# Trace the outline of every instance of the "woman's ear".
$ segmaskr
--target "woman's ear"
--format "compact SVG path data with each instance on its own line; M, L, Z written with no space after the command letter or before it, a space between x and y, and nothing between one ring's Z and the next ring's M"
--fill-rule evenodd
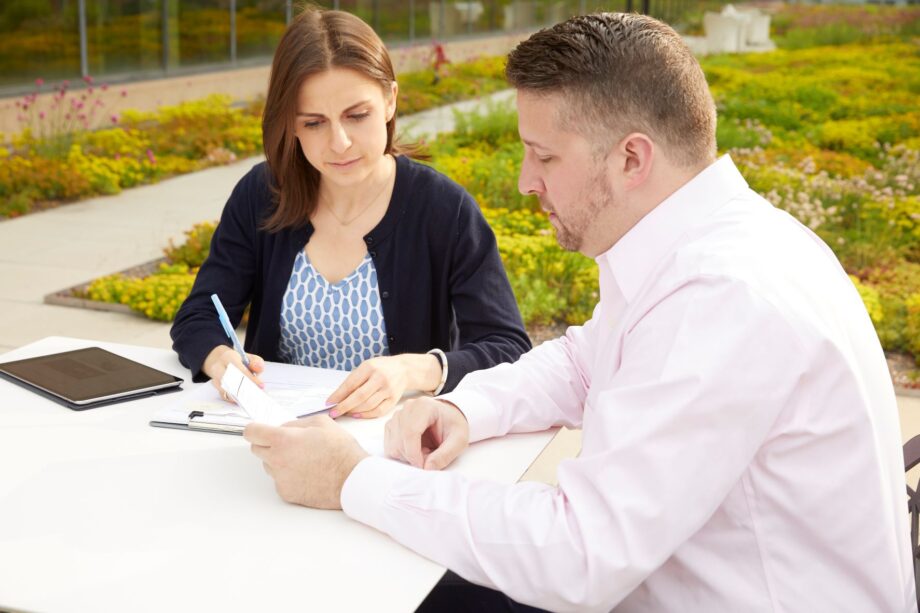
M390 94L386 106L386 121L389 122L395 116L398 91L398 83L395 81L391 81Z

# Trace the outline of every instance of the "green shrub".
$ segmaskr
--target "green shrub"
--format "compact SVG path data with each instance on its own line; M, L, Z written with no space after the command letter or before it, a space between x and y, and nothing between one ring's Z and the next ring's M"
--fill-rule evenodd
M183 264L187 267L195 269L199 268L209 254L211 241L218 222L202 222L195 225L184 233L186 240L178 246L170 239L168 247L164 248L164 253L170 262L178 264Z
M905 301L905 335L906 347L915 357L916 362L920 367L920 292L910 295Z

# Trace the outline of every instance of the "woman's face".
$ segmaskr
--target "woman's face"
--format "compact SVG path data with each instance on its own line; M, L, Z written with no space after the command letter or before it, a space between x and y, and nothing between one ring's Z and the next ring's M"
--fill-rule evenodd
M354 186L369 178L380 162L385 151L387 138L386 125L395 112L397 87L394 81L387 98L379 83L351 69L335 68L309 77L299 88L295 132L305 156L312 166L320 172L323 180L343 187Z

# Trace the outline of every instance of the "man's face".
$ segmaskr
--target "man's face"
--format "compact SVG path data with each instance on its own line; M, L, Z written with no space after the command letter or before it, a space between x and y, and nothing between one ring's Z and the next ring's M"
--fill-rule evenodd
M524 145L524 156L518 185L520 193L536 195L555 230L558 242L565 250L578 251L592 258L602 252L603 236L597 236L604 231L596 222L599 214L614 204L614 197L606 177L606 168L588 140L576 132L561 129L558 110L567 102L559 95L539 95L519 90L517 97L519 116L519 132Z

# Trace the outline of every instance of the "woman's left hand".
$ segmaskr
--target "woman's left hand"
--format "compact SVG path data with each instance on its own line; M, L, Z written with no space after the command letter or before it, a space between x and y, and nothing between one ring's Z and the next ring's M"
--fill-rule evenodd
M360 364L328 398L327 403L337 403L330 412L331 418L346 414L358 418L370 418L384 415L392 409L406 391L433 391L440 381L441 367L437 357L430 354L403 354L395 356L385 356L369 359Z

